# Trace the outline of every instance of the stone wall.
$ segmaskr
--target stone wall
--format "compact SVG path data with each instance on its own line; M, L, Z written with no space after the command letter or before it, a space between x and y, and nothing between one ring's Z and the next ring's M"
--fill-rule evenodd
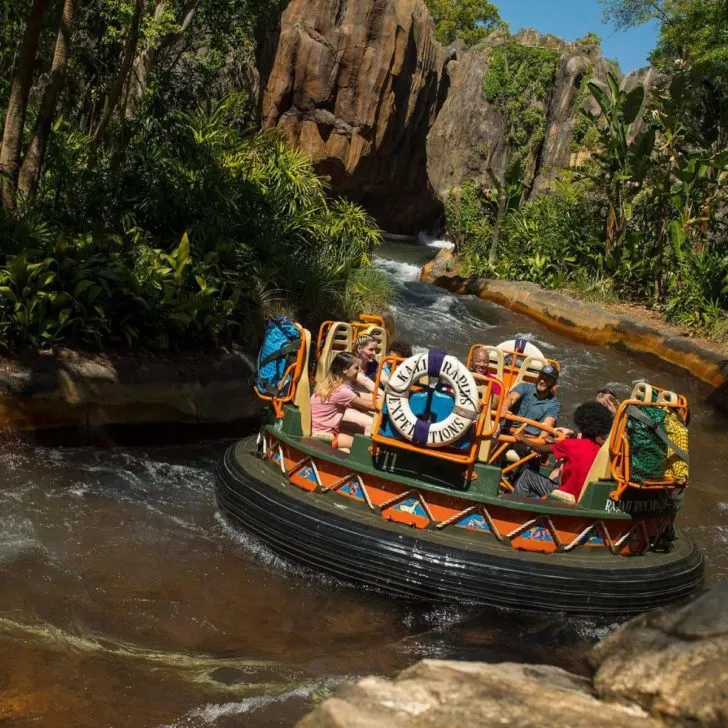
M546 290L534 283L521 281L508 281L480 278L470 278L459 275L455 258L451 251L443 250L421 270L421 280L440 286L454 293L475 295L535 319L551 330L577 341L599 346L612 345L632 352L652 355L678 367L715 387L714 404L727 409L726 386L728 382L728 358L699 344L685 336L676 335L675 330L649 325L591 304L581 302L563 293Z
M85 433L110 425L173 424L218 424L249 420L257 416L261 404L249 385L252 361L245 353L234 351L201 352L186 357L166 358L149 355L86 355L68 349L53 353L20 356L3 362L0 371L0 431L22 431L73 428Z

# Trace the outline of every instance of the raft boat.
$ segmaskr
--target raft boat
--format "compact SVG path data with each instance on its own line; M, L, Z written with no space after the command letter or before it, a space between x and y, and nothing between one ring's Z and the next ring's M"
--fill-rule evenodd
M674 528L686 485L669 478L648 481L631 471L629 407L656 408L687 418L687 402L683 396L643 383L619 406L609 438L600 450L577 500L514 496L507 474L537 454L520 457L511 447L515 438L503 431L493 392L536 380L543 365L558 365L536 351L517 351L506 345L474 344L465 364L441 352L426 352L405 360L387 356L387 333L381 320L367 315L356 322L325 322L312 353L310 332L297 325L299 342L275 392L255 390L270 404L270 415L259 434L231 445L218 465L215 497L228 521L253 534L283 557L357 583L403 597L588 614L633 614L687 597L702 585L703 557L692 539ZM350 453L311 437L310 397L313 380L324 376L336 352L349 350L362 332L373 335L379 343L375 422L370 437L356 434ZM468 371L473 351L482 345L489 353L488 377ZM532 425L546 437L558 434L538 423L507 413L509 432ZM392 373L387 386L378 387L385 364Z

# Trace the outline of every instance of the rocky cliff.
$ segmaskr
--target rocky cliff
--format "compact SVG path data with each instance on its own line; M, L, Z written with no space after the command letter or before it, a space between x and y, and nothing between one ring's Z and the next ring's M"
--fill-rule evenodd
M574 149L572 139L579 106L584 102L585 78L605 79L609 66L593 43L568 43L527 30L512 38L497 31L478 48L469 51L443 47L434 40L434 28L424 0L292 0L282 15L279 28L261 45L259 62L262 82L261 120L264 127L279 127L290 142L299 146L311 158L320 173L330 176L332 189L362 203L390 232L416 232L418 227L430 225L440 216L446 196L468 179L488 184L488 168L500 175L506 163L506 140L520 121L516 112L487 99L483 85L498 48L515 42L523 48L547 51L554 65L546 86L531 97L522 117L535 115L542 121L525 146L526 182L530 194L544 188L557 170L568 165Z
M728 635L728 582L723 582L685 607L657 610L634 619L597 645L589 656L595 674L590 680L552 666L507 663L495 664L425 660L402 672L393 681L371 676L340 688L336 695L299 722L298 728L373 728L380 725L395 728L478 726L513 726L517 728L592 728L622 726L657 728L668 726L725 726L728 722Z

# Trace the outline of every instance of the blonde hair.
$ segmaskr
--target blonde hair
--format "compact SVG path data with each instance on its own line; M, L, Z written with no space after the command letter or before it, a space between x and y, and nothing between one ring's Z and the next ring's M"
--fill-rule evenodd
M357 338L354 344L353 350L355 354L359 354L358 353L362 347L370 343L378 343L377 339L372 336L368 334L364 334Z
M345 373L358 359L352 354L348 352L339 352L332 361L327 374L321 381L316 383L314 392L323 401L327 401L336 389L347 382Z

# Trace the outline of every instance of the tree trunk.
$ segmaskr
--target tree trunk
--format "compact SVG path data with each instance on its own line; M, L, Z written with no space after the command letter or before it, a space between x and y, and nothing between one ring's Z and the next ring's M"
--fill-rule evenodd
M670 171L669 166L663 178L662 191L662 201L656 243L656 253L655 270L654 289L653 293L655 302L659 303L662 297L663 291L664 273L665 241L667 233L670 199Z
M75 16L79 0L64 0L63 8L52 63L49 81L45 89L38 114L34 133L25 155L20 172L18 188L23 194L34 194L37 187L39 176L45 153L60 94L65 84L66 71Z
M16 189L23 130L27 111L28 98L31 88L36 55L38 47L43 17L51 0L33 0L33 2L21 43L7 108L0 151L0 172L4 173L0 181L3 207L7 214L14 212L16 205Z
M179 31L169 34L156 42L147 46L134 62L131 76L129 82L130 86L125 113L127 119L134 118L141 104L148 82L148 78L156 62L158 55L178 41L189 27L202 0L188 0L183 9ZM154 19L159 20L167 9L168 0L159 0L154 12Z
M125 46L120 69L108 93L101 118L93 136L95 144L100 142L120 100L135 56L139 37L141 21L144 9L145 0L136 0L134 13Z
M489 265L494 266L496 262L500 232L505 215L508 201L508 197L504 183L499 193L498 200L498 207L489 254Z

